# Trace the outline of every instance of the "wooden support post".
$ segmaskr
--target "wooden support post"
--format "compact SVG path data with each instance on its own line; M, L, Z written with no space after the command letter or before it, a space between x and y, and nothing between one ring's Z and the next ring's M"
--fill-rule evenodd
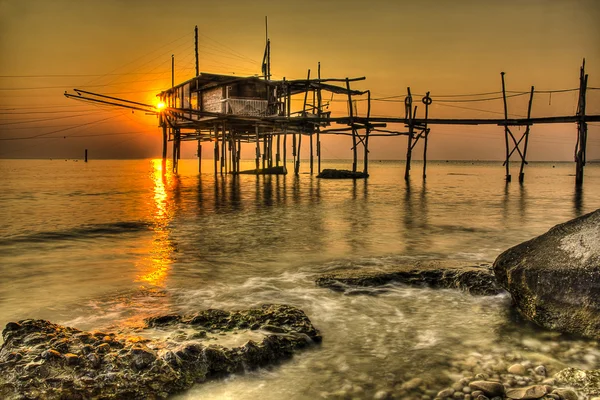
M427 92L425 97L422 100L425 105L425 114L424 133L424 137L423 160L423 178L425 181L426 177L427 155L428 140L429 130L427 123L428 119L428 109L432 102L432 100L430 96L430 92Z
M173 151L172 149L173 163L172 168L174 172L178 172L178 161L180 157L179 155L180 147L180 133L179 129L175 128L174 130Z
M410 176L411 161L412 151L413 146L412 143L414 135L414 118L412 106L412 97L410 87L406 88L408 93L405 99L405 114L407 119L409 132L408 131L407 144L407 150L405 172L404 180L408 181Z
M510 157L508 139L509 135L508 118L507 106L505 84L505 77L504 79L505 72L501 72L502 86L504 113L505 121L504 126L505 140L506 158L505 162L506 172L506 182L511 182L510 167L509 168L510 161Z
M262 163L262 167L263 171L265 169L267 156L268 150L268 138L267 136L263 136L263 146Z
M287 174L287 164L286 166L287 160L287 126L284 130L283 147L283 157L282 164L284 169L284 173Z
M301 148L302 134L300 131L298 134L298 146L296 152L296 165L295 174L298 175L299 175L300 167L300 160Z
M162 151L162 158L163 164L166 164L167 154L167 147L168 139L167 128L166 124L163 124L162 129L163 136Z
M201 173L202 171L202 145L200 139L198 139L198 147L197 151L198 161L198 172Z
M259 132L259 128L257 124L255 127L256 152L255 157L255 165L256 173L258 174L260 167L260 151Z
M579 96L577 112L578 119L577 126L578 133L575 152L576 170L576 186L581 188L584 178L584 168L586 161L587 128L586 115L586 97L588 76L585 72L585 60L584 58L580 71L580 79Z
M524 182L524 167L526 163L526 156L527 152L530 129L531 125L527 125L524 135L525 137L524 147L523 151L519 175L519 182L522 183ZM527 119L531 119L531 114L532 104L534 92L534 86L531 87L530 97L528 105Z
M215 133L214 142L214 172L216 176L218 172L219 151L219 130L218 125L215 124L214 129L214 135Z
M221 128L222 132L221 139L221 161L220 165L221 171L220 170L221 175L225 172L226 175L227 171L227 157L226 136L226 128L224 123L223 123Z
M199 64L198 45L198 27L196 24L195 29L195 69L196 77L199 76Z
M316 138L317 154L317 168L319 175L321 172L321 157L320 134L320 126L317 126ZM318 117L320 118L322 114L322 93L320 87L317 91L317 97ZM318 64L318 79L321 80L321 74L320 61Z
M84 163L85 161L87 164L88 160L88 149L85 149L84 159Z
M236 142L232 131L229 143L231 150L231 154L230 161L231 167L230 169L232 174L236 174L238 172L236 166L237 168L237 154L236 150L237 150L236 146Z
M279 167L280 161L281 142L280 133L277 133L276 144L277 149L276 150L276 166Z
M237 140L236 165L236 169L238 173L240 172L240 168L241 150L241 139L239 139Z
M353 108L352 97L350 89L350 85L349 78L345 78L348 100L348 104L350 124L352 129L352 140L353 148L352 146L353 153L353 157L352 172L356 174L357 166L357 147L356 128L354 127L353 116Z
M269 136L269 147L268 145L269 151L268 164L269 168L272 168L273 166L273 131Z
M310 156L310 173L312 176L313 172L314 152L313 143L313 131L311 131L309 135Z
M367 108L366 121L365 126L366 124L366 129L364 143L364 156L363 160L364 164L363 168L363 172L366 178L368 175L368 157L369 153L368 146L370 130L369 121L371 110L371 94L370 90L367 90Z

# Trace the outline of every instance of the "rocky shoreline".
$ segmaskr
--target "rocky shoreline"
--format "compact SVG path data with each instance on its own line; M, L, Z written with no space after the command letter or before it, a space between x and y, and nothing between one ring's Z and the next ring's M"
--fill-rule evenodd
M306 315L300 309L283 305L264 305L260 308L240 311L207 310L191 316L168 315L149 318L140 333L148 329L160 329L174 334L165 340L149 339L142 336L122 336L114 333L98 332L87 332L41 320L25 320L8 324L3 332L4 342L0 351L0 399L85 399L90 398L113 399L133 398L138 399L160 399L210 379L272 365L289 358L297 351L321 341L321 337ZM262 341L247 340L243 345L228 348L208 341L210 334L243 336L247 332L261 331Z
M379 288L388 284L401 284L410 286L423 287L457 289L475 295L495 295L503 292L502 288L497 284L490 264L466 265L464 263L447 261L419 261L383 268L372 268L348 269L321 276L316 279L316 285L349 294L374 294L378 292L361 290L363 288Z

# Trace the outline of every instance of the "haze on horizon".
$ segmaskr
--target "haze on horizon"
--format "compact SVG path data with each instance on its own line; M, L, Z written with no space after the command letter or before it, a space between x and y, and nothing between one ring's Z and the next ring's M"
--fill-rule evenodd
M417 95L430 91L434 99L430 114L432 118L497 118L502 116L502 100L471 103L436 103L435 96L495 92L501 89L500 71L506 72L507 90L528 91L532 85L539 91L578 88L579 67L585 56L589 87L600 88L600 3L594 0L513 0L486 2L471 0L450 1L304 1L301 7L294 3L260 0L250 3L238 0L226 2L207 1L71 0L0 0L0 158L81 158L86 147L93 158L147 158L160 156L161 134L155 115L97 106L66 99L62 92L76 88L153 104L157 93L171 86L171 54L175 54L176 84L194 76L194 25L200 30L200 71L213 73L247 75L259 74L265 41L264 16L269 15L273 78L305 78L309 67L314 75L320 61L323 77L367 77L355 88L370 89L374 97L405 96L408 85ZM499 160L504 158L504 136L501 126L431 126L428 159L464 159ZM576 137L575 124L534 125L530 139L528 160L572 161ZM535 94L532 116L573 115L577 104L577 91ZM406 138L375 138L370 143L371 159L405 159ZM350 158L349 138L327 136L322 139L323 158ZM374 102L372 114L380 116L404 116L404 102ZM600 123L589 124L588 160L600 159ZM509 100L509 111L516 117L527 113L527 95ZM600 114L600 90L589 90L587 114ZM183 143L183 158L195 157L196 142ZM331 102L331 112L346 112L344 101ZM247 145L241 157L252 158L254 149ZM204 146L204 157L212 157L212 147ZM413 157L419 159L422 151L418 144Z

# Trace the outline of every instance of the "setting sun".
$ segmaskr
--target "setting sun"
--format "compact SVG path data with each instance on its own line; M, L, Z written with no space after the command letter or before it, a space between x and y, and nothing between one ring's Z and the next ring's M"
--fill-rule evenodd
M164 109L166 105L165 104L164 102L159 102L156 106L156 108L160 110Z

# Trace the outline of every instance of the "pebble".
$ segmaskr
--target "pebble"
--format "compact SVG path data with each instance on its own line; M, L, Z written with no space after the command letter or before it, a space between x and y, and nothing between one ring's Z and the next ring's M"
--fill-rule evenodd
M519 400L538 399L544 396L547 392L545 387L541 385L530 386L521 388L509 389L506 391L506 395L511 399Z
M577 395L573 390L569 389L564 389L560 388L562 389L556 389L551 393L557 395L561 398L559 399L568 400L578 400L578 396Z
M469 384L470 387L475 390L481 390L485 395L490 396L500 396L504 394L504 386L498 382L488 381L474 381Z
M444 389L439 392L438 391L437 397L442 398L449 397L453 395L455 391L455 390L451 388L447 388L445 389Z
M534 370L534 372L538 375L542 376L546 376L547 371L546 370L545 366L541 365L539 366L537 366Z
M515 375L524 375L526 374L526 370L524 366L521 364L514 364L508 368L508 372Z

